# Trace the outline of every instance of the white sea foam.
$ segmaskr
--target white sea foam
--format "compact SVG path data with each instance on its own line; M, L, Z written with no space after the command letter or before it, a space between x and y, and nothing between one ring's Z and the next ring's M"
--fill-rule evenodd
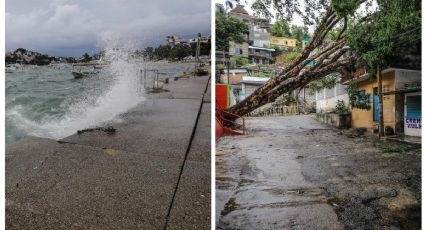
M140 87L140 69L142 68L143 62L134 58L131 54L134 49L133 43L120 39L110 33L105 33L102 36L101 48L105 51L103 59L110 62L105 71L109 77L114 77L113 84L95 100L89 100L87 99L74 102L63 106L67 107L67 113L59 118L51 117L46 118L39 122L29 121L19 115L19 108L10 111L9 115L14 115L16 119L21 120L22 124L28 131L29 135L53 138L57 139L65 137L74 133L79 130L100 125L105 122L117 119L118 115L126 112L137 105L145 99L142 95L142 91L143 87ZM63 103L70 103L66 99Z

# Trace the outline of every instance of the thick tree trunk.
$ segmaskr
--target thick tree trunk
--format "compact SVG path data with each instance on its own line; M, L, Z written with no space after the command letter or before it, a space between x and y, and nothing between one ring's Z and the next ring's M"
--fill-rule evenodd
M253 93L237 104L227 110L231 113L239 116L243 116L264 105L273 102L278 97L285 93L289 93L298 88L303 87L313 80L316 80L334 72L342 72L346 66L353 64L358 59L354 56L342 57L346 52L345 47L347 43L345 32L347 28L348 21L347 17L340 18L330 7L325 14L314 33L311 40L297 58L286 66L283 71L279 73L253 92ZM336 40L328 45L323 45L324 40L329 31L333 29L336 24L343 19L343 24ZM370 15L359 20L357 25L367 22ZM312 67L305 67L314 60L316 64ZM234 116L227 119L233 120L237 118ZM361 0L357 3L361 4L365 0Z
M231 107L229 110L232 113L241 116L243 116L264 105L270 103L274 101L280 96L286 93L292 92L292 91L305 85L314 80L316 80L329 74L335 72L339 72L346 66L353 63L356 59L353 55L338 61L334 60L340 57L343 53L341 50L341 52L337 52L333 58L331 57L327 63L319 64L315 67L300 74L295 75L291 75L292 71L285 75L283 75L287 78L276 87L274 87L270 90L264 91L258 90L241 102ZM274 84L271 78L266 84ZM265 88L268 86L264 86L260 88ZM228 119L234 119L234 117L230 118Z

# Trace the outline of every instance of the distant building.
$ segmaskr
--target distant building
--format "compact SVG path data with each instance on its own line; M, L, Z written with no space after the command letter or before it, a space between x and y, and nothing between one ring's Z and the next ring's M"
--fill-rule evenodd
M249 46L247 42L242 43L236 43L232 41L230 41L229 44L229 53L230 57L236 55L244 57L249 58Z
M254 91L266 83L269 79L270 78L262 77L256 77L246 76L242 78L241 84L242 88L239 94L239 99L242 100L253 93Z
M187 42L178 36L174 35L170 36L167 36L167 45L168 45L173 48L178 44L187 44Z
M295 48L297 45L297 41L296 39L284 37L270 36L269 41L270 41L270 45L271 47L276 46L282 48Z
M211 36L206 36L208 37L201 37L200 40L201 43L211 43ZM190 44L197 43L198 39L198 37L194 37L196 38L189 39L189 42Z
M229 52L225 51L217 51L215 52L216 56L216 64L221 64L225 65L226 63L229 59Z
M253 46L260 47L270 47L270 35L269 28L258 25L251 25L250 27L249 34L249 38L248 36L249 41Z
M252 24L255 22L256 18L256 17L249 15L249 13L245 10L243 5L237 4L238 5L234 8L228 13L229 17L232 17L237 18L248 24Z
M251 63L260 64L270 64L272 60L272 52L276 51L274 50L276 49L265 48L261 47L249 46L249 59Z
M238 4L237 6L228 13L229 17L233 17L243 21L249 26L249 35L246 41L239 44L232 41L229 42L229 55L230 57L238 55L243 57L248 58L251 63L260 64L270 64L272 60L272 54L275 50L270 48L270 25L268 20L259 18L252 16L245 10L243 5Z
M270 63L272 59L272 54L275 50L273 49L260 47L250 46L245 42L241 44L230 41L229 44L229 55L230 57L235 56L241 56L249 59L250 62L254 64L270 64Z
M241 82L243 77L247 76L248 74L247 70L243 69L230 69L228 70L230 71L224 70L220 77L220 82L223 83L228 83L232 85L237 85ZM229 71L229 75L228 74Z

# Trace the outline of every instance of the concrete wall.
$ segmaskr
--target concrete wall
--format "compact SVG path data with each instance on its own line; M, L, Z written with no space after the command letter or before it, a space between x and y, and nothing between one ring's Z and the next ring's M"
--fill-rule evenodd
M239 55L244 57L248 57L249 53L249 47L248 43L245 42L241 44L233 42L234 41L229 41L229 55L232 56ZM235 54L236 48L240 48L242 50L242 54Z
M229 83L232 84L240 84L241 81L244 76L247 76L247 73L230 73L229 78ZM227 71L225 71L225 73L220 76L220 82L226 84L228 83Z
M316 113L316 117L320 122L334 126L341 129L349 129L351 126L351 116L349 113L347 114L324 113L323 113Z
M260 87L260 85L257 85L245 84L243 82L242 87L241 95L240 99L242 100L253 93L256 89Z
M421 71L412 70L396 69L395 72L396 72L395 76L396 78L395 83L396 81L396 89L402 89L414 86L420 86L421 84Z
M346 86L341 84L336 84L333 88L329 89L327 88L323 89L318 92L316 92L316 109L317 111L326 112L332 112L335 108L336 104L338 100L343 100L346 106L350 105L349 104L349 100L348 95L345 90Z

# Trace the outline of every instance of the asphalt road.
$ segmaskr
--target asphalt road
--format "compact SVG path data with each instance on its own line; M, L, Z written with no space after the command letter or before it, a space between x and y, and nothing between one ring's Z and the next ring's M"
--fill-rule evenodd
M381 144L370 136L350 138L343 133L328 126L320 124L310 116L300 116L247 118L247 136L226 136L218 140L216 158L216 221L217 229L420 229L421 177L421 163L418 149L405 147L398 149L399 144ZM388 151L390 146L392 151Z

